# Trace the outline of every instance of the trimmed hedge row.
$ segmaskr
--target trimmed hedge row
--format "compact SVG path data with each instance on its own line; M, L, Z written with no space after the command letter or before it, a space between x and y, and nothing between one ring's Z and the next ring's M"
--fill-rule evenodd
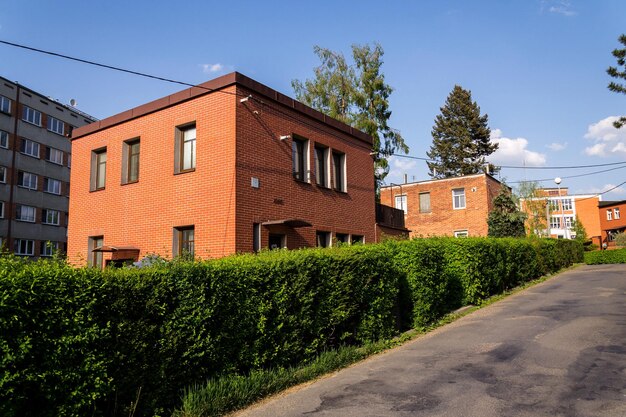
M343 345L356 345L392 336L407 326L421 326L468 302L475 303L499 291L582 260L582 246L573 241L497 239L454 239L438 238L320 250L279 251L200 262L177 262L141 269L76 269L54 261L25 262L9 256L0 257L0 416L136 415L167 415L179 402L182 388L224 375L246 374L255 369L280 368L313 360L322 352Z
M584 259L585 263L589 265L604 264L619 264L626 263L626 247L625 249L607 250L588 252L584 252Z

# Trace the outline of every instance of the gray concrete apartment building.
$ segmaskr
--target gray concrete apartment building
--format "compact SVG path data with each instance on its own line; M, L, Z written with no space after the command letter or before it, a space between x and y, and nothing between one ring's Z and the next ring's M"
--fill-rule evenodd
M71 143L69 139L73 128L89 124L96 119L70 106L65 105L19 84L0 77L0 246L18 255L32 257L49 256L56 250L65 252L67 240L68 204L71 160Z

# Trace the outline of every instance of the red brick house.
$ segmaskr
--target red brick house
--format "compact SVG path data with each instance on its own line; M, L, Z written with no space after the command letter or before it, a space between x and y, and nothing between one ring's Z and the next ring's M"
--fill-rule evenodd
M250 252L266 248L294 248L331 245L333 241L352 242L374 242L376 238L374 181L371 137L308 107L239 73L232 73L75 130L72 136L73 162L71 180L68 257L73 264L101 265L106 262L136 260L152 252L168 258L188 251L201 258L218 257L240 252Z
M381 188L381 203L392 206L405 211L405 225L410 231L410 237L443 236L487 236L488 232L487 217L493 206L493 199L501 191L502 183L486 173L451 178L390 185Z
M601 240L602 245L605 243L609 246L614 246L613 240L616 234L626 232L626 199L621 201L603 201L598 204L600 224L602 233Z

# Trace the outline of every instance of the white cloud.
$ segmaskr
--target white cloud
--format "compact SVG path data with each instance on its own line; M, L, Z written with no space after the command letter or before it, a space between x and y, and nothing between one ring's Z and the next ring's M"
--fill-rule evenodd
M223 64L217 63L215 64L201 64L202 69L204 73L209 74L210 74L222 71L224 68Z
M389 184L392 183L404 183L404 174L408 174L408 180L413 182L413 176L410 172L415 170L419 161L425 165L425 161L420 161L413 159L391 156L388 161L390 169L389 173L385 179L385 183Z
M571 2L566 0L546 0L541 2L541 11L547 9L549 13L553 13L562 15L568 17L574 16L578 14L573 8Z
M488 157L488 161L497 165L542 166L546 164L546 155L544 154L527 149L528 144L528 140L524 138L511 138L503 137L501 129L493 129L491 132L491 141L499 145L498 150Z
M567 142L563 143L557 143L555 142L545 146L551 150L554 151L560 151L566 149L566 148L568 144Z
M626 154L626 129L617 129L613 126L613 122L620 118L617 116L610 116L588 126L587 132L584 137L597 143L585 149L585 154L592 156L607 156L613 154Z

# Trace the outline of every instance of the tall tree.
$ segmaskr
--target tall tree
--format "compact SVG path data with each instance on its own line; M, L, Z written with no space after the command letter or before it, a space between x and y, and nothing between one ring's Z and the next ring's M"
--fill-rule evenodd
M608 74L619 81L626 80L626 34L622 34L618 39L623 46L623 48L613 50L612 54L617 60L618 67L610 67L606 70ZM618 93L626 94L626 84L612 81L608 86L609 90ZM616 128L620 128L626 124L626 116L622 116L613 123ZM618 68L621 67L621 70Z
M384 75L381 70L384 51L380 45L375 43L374 47L353 45L352 50L353 65L348 64L344 55L315 45L314 51L322 63L314 69L315 79L303 81L293 80L292 87L298 100L328 115L367 133L372 136L377 190L389 171L388 158L398 151L407 153L409 149L400 133L388 125L391 114L389 107L389 97L393 90L385 81Z
M480 116L480 108L477 103L472 101L471 92L456 85L447 98L445 104L441 109L441 114L437 115L432 132L433 142L427 156L435 162L428 162L430 176L436 179L475 174L483 171L485 164L485 157L497 150L498 145L490 141L490 130L488 126L488 114ZM495 168L491 166L492 173Z
M525 237L525 224L526 214L518 210L517 206L511 193L507 187L503 185L501 191L493 200L494 206L490 212L487 219L488 227L488 236L493 237Z

